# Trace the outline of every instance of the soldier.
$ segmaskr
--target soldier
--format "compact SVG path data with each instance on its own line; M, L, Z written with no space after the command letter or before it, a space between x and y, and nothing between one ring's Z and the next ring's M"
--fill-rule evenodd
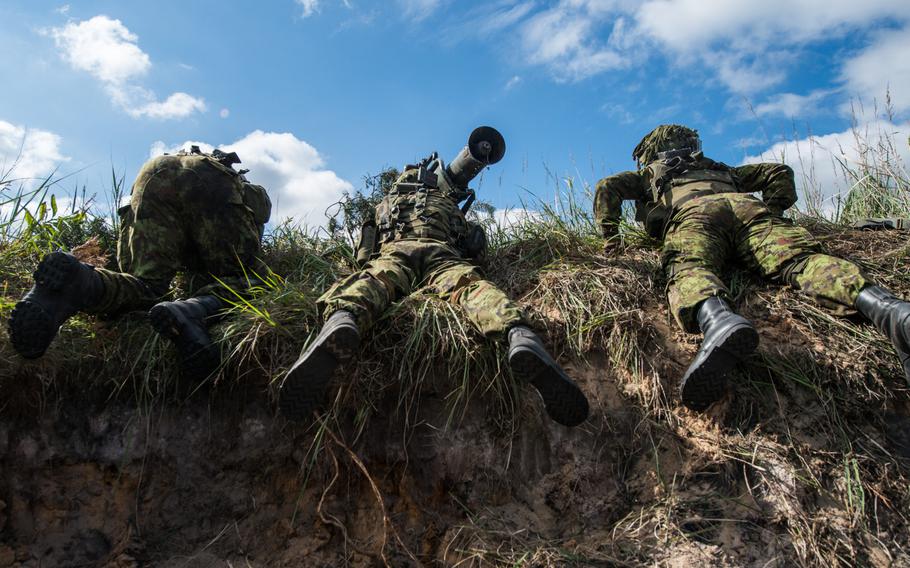
M550 416L561 425L576 426L588 416L588 404L584 395L547 352L540 338L530 329L521 309L492 283L486 280L471 259L482 255L486 247L486 238L481 228L466 221L465 213L474 197L467 185L483 168L500 160L505 152L504 139L494 128L480 127L473 132L467 145L448 168L435 153L420 164L407 166L377 207L374 222L364 226L357 257L365 262L361 270L335 283L319 300L325 316L325 326L287 373L280 392L279 403L282 412L291 419L304 420L324 402L325 390L336 368L352 359L363 335L387 307L418 288L427 287L451 303L461 306L474 326L488 338L507 339L509 343L508 361L515 377L532 384L540 393ZM465 208L457 205L466 199Z
M773 279L784 282L816 298L823 305L843 314L856 310L872 321L893 343L910 383L910 305L870 281L854 263L822 253L820 246L808 232L780 215L797 201L793 172L787 165L767 163L731 167L704 157L697 131L678 125L661 125L646 136L632 152L640 170L621 173L599 180L593 209L609 250L616 245L623 200L636 201L636 216L650 235L663 241L662 262L667 275L670 310L681 327L689 333L703 332L705 340L679 384L683 403L694 410L703 410L723 395L728 374L737 363L755 351L760 338L752 324L729 308L730 292L717 275L726 261L735 261ZM763 200L747 194L761 191Z
M207 155L194 145L190 151L153 158L142 167L132 188L130 204L118 210L121 221L117 254L120 273L79 262L73 255L59 251L44 256L34 273L34 286L16 305L8 322L12 346L25 358L38 358L44 354L63 323L78 312L111 315L132 310L148 309L153 328L176 344L183 372L190 376L206 376L220 364L220 351L212 342L207 329L225 305L223 298L248 289L253 273L262 270L259 264L260 242L272 206L264 188L250 183L231 165L241 162L235 153L224 153L217 149ZM172 280L179 270L186 271L191 298L177 301L164 301Z

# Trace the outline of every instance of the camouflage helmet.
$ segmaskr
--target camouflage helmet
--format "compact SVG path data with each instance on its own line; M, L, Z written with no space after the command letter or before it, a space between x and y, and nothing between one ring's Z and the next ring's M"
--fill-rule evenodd
M671 125L660 125L645 136L633 150L632 156L640 166L647 164L657 159L659 153L679 149L690 148L694 151L700 150L701 144L697 131L681 125L669 124Z

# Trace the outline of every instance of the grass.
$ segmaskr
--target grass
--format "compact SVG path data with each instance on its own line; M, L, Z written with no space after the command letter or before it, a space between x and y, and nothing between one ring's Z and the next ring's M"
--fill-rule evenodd
M666 311L657 246L632 224L623 224L624 248L605 258L589 210L590 187L566 180L556 202L529 204L534 212L508 227L490 225L489 277L523 305L591 397L594 415L586 425L552 444L540 420L541 406L504 368L504 345L484 341L457 309L431 294L416 294L386 312L365 340L357 363L333 392L332 404L306 434L302 478L323 490L318 502L300 501L298 508L317 508L326 523L346 534L345 519L322 510L327 494L361 491L353 496L378 505L384 536L375 558L393 563L419 549L396 511L403 473L373 457L371 429L387 428L408 448L421 425L421 408L430 397L444 401L443 431L466 428L478 435L477 445L510 448L496 459L505 473L471 480L471 491L456 484L445 491L447 530L433 553L440 564L464 566L640 566L684 561L696 565L757 564L853 566L881 558L907 562L910 500L908 465L894 454L887 438L889 416L908 409L908 393L890 345L869 326L834 316L799 295L741 273L733 275L740 311L759 325L763 346L733 383L733 395L707 415L685 411L675 394L675 382L696 350L698 338L678 332ZM10 420L52 401L71 384L130 401L149 413L156 405L176 404L212 387L224 394L243 384L273 397L282 375L319 328L318 297L332 282L354 270L350 234L327 238L288 223L271 229L262 251L271 270L249 297L232 298L228 316L212 330L227 363L203 384L183 384L175 370L170 346L154 335L140 313L107 322L79 316L66 325L46 358L26 364L11 353L4 324L0 330L0 415ZM60 183L49 177L31 188L0 180L1 320L29 285L29 272L45 251L74 248L96 233L102 237L82 252L95 263L109 262L115 230L79 191L61 208ZM841 223L863 216L910 213L905 196L908 180L889 147L870 147L861 166L844 163L852 189L838 217L797 216L832 252L860 262L874 278L904 296L910 296L910 276L904 269L910 253L905 234L852 232ZM508 481L528 454L512 447L527 437L548 448L548 473ZM526 516L545 507L552 518ZM122 178L113 177L114 192L122 190Z

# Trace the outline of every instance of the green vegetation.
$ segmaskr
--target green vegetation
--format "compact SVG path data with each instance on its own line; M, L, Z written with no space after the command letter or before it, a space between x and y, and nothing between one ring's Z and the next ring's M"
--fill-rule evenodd
M682 559L693 565L805 565L851 566L907 562L910 543L910 469L894 452L889 436L895 420L907 416L910 400L897 360L885 339L868 326L833 316L794 292L733 273L739 310L758 324L763 344L735 382L733 396L705 416L681 408L674 385L697 348L697 339L676 330L663 301L664 281L655 244L631 223L623 227L624 247L605 258L589 210L591 188L568 181L555 204L531 203L532 213L507 226L496 225L491 208L478 208L478 216L490 229L489 277L521 301L591 397L593 418L566 443L573 461L534 482L551 484L562 507L548 530L529 530L502 508L464 504L456 487L447 491L461 516L448 518L451 538L433 556L444 564L510 566L656 565ZM319 319L317 298L333 281L353 270L352 244L365 207L388 179L388 172L367 180L365 190L342 203L327 236L288 223L270 229L263 251L271 270L251 299L232 298L231 314L213 330L225 356L225 366L202 385L181 383L168 345L151 332L141 313L106 322L79 316L67 324L45 358L25 363L10 350L4 319L29 283L29 271L45 251L79 246L82 257L99 265L111 261L117 231L81 192L63 208L59 182L46 178L36 188L0 181L0 418L32 411L72 384L134 401L141 410L184 401L202 388L227 393L240 384L273 394L282 375L316 331ZM411 432L422 398L431 392L446 401L448 426L455 429L480 414L489 437L499 441L539 435L541 407L503 368L503 345L484 341L455 308L430 294L417 294L387 312L364 343L359 361L334 392L333 404L309 432L302 478L325 489L317 503L299 503L323 513L323 500L335 485L339 463L371 480L361 499L380 503L384 535L377 559L417 555L415 542L397 528L385 494L401 490L392 480L373 475L362 444L370 425L395 418ZM859 233L838 223L863 216L910 215L910 183L893 147L869 147L862 164L841 164L853 189L835 218L820 219L818 210L798 217L831 251L861 263L873 277L898 293L910 297L909 249L905 232ZM121 192L124 180L113 175L113 193ZM346 536L343 521L324 516Z

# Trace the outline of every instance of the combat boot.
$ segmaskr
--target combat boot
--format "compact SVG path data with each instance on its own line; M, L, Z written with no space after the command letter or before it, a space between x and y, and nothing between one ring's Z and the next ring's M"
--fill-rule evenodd
M323 406L326 388L336 369L352 359L360 343L360 333L353 314L347 311L341 310L335 312L328 318L320 332L289 370L283 382L279 395L279 408L286 417L295 421L304 421L309 418L313 411Z
M540 338L530 328L523 326L516 326L510 329L508 336L509 344L508 359L513 375L517 378L534 386L540 394L545 404L547 412L554 421L566 426L576 426L585 421L589 413L589 404L584 394L546 350Z
M149 317L152 327L161 335L173 341L177 349L181 372L184 377L201 379L207 377L217 369L221 362L220 348L212 342L208 328L223 307L222 301L213 295L203 295L185 300L160 302L149 310Z
M751 322L732 311L725 301L718 297L711 297L703 302L698 310L697 319L704 338L696 357L687 370L680 383L680 390L682 401L688 408L699 411L704 410L724 395L728 375L738 362L742 361L755 351L759 342L759 337Z
M886 289L874 285L864 288L859 294L855 303L856 309L873 323L892 343L900 359L903 368L906 381L910 384L910 303L896 297Z
M24 297L14 307L8 323L11 344L20 355L28 359L38 358L44 354L63 323L72 316L97 304L101 298L104 290L103 282L93 266L81 262L74 256L68 253L57 251L44 256L33 274L34 284Z

